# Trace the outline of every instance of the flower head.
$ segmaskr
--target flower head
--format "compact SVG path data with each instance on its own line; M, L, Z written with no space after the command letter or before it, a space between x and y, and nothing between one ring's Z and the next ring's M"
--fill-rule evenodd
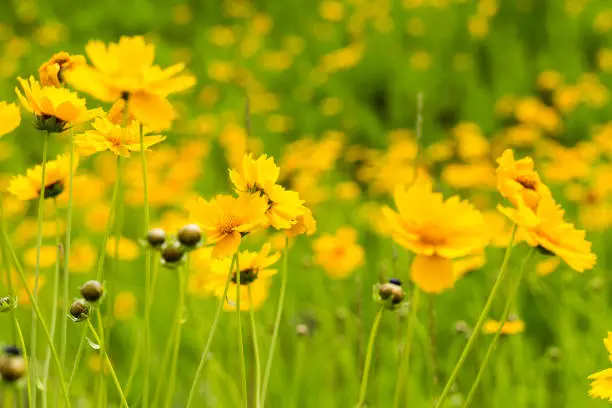
M75 155L73 162L73 169L70 168L70 154L58 155L56 160L48 161L46 166L44 199L58 197L63 192L70 173L75 171L78 165L78 156ZM8 187L8 191L20 200L29 200L39 197L42 187L41 181L42 177L42 165L38 165L27 170L25 175L19 175L12 178Z
M184 64L177 64L164 69L153 63L155 54L154 46L146 42L143 36L128 37L123 35L117 43L111 43L107 45L100 41L91 41L84 47L92 65L77 66L65 73L66 81L76 88L90 94L103 101L111 102L121 98L127 99L129 111L137 120L154 129L164 129L169 127L176 114L174 109L167 99L168 95L188 89L195 84L195 77L188 75L178 75L184 68Z
M85 58L80 55L75 55L73 56L65 52L60 52L53 55L50 60L41 65L38 71L41 85L44 86L60 87L64 84L63 73L71 69L76 66L86 64Z
M0 102L0 138L4 135L9 133L19 126L21 119L20 111L17 105L4 102Z
M342 227L337 230L335 234L323 234L313 242L313 248L315 253L314 258L315 263L322 266L325 272L331 277L337 279L341 279L347 277L357 268L363 264L364 260L364 250L357 242L357 231L350 227Z
M593 374L588 377L592 381L589 393L590 396L597 398L607 399L612 403L612 367ZM607 338L603 340L607 350L608 350L610 360L612 361L612 332L608 332Z
M456 196L444 200L442 194L433 192L431 183L421 173L409 189L397 188L394 197L398 213L387 207L382 210L392 228L392 237L400 245L417 254L411 266L411 279L424 291L430 293L439 293L454 285L455 279L453 272L452 259L463 257L481 252L488 242L488 235L482 215L468 201L462 201Z
M190 213L190 218L197 222L201 227L206 236L206 243L215 245L212 256L216 258L229 256L235 253L240 244L242 236L266 225L267 219L265 214L268 206L267 201L259 195L253 194L245 194L237 198L227 195L218 195L213 200L207 201L201 198L187 202L186 207Z
M525 329L525 323L521 320L517 318L509 319L503 325L501 328L501 334L512 335L522 333ZM483 328L483 332L489 334L493 334L500 330L500 322L490 319L485 322Z
M305 206L303 215L298 216L296 220L297 222L285 231L288 237L293 237L304 234L310 236L316 232L317 227L317 223L312 214L311 210L306 207Z
M51 132L60 132L64 130L72 124L77 123L84 122L101 113L99 109L87 110L85 99L79 98L77 94L65 88L58 88L51 86L42 86L31 76L28 81L18 77L24 94L17 87L15 90L19 99L24 107L36 116L35 127L41 130L45 130Z

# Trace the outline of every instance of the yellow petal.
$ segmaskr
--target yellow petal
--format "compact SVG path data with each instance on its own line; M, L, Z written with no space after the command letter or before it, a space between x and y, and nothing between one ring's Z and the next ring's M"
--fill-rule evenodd
M411 267L411 278L419 288L428 293L440 293L444 290L453 287L454 283L454 279L452 267L452 260L436 256L417 255L413 261Z

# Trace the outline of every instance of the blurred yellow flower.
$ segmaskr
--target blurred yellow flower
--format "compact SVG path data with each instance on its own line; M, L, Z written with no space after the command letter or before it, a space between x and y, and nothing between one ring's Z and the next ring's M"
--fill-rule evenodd
M31 305L31 301L29 297L26 289L20 284L18 288L18 293L17 293L19 305L24 306ZM34 290L36 280L35 276L27 276L26 278L27 286L32 294ZM38 283L38 291L40 292L46 283L46 276L39 276ZM13 276L13 282L17 282L19 280L18 276Z
M18 106L14 104L10 104L6 102L0 101L0 138L4 135L9 133L18 127L21 121L21 115Z
M70 264L70 272L75 273L88 273L92 271L96 264L97 256L97 249L85 239L74 240L71 247Z
M357 231L351 227L342 227L337 230L335 234L323 234L313 242L314 258L315 263L321 266L330 278L339 279L346 278L356 269L363 265L364 261L364 250L357 242Z
M536 265L536 274L540 276L546 276L552 273L557 269L560 264L560 259L556 257L550 257L540 261Z
M521 333L525 331L525 325L523 321L518 319L513 319L509 318L504 324L501 329L501 333L507 335L513 335ZM500 326L500 322L493 320L489 320L484 323L483 331L488 334L494 334L499 330Z
M57 257L57 247L53 245L43 245L40 249L40 268L48 268L55 265ZM37 263L36 261L37 253L37 248L30 248L25 251L23 255L24 265L30 268L35 268Z
M118 245L119 259L124 260L130 261L135 259L139 256L140 252L140 246L134 241L122 236L119 240ZM109 256L114 258L116 253L116 242L117 242L115 237L109 237L107 241L106 248L106 254Z
M455 126L452 131L457 141L457 151L460 158L467 161L479 160L487 156L491 150L487 139L482 133L479 126L477 124L470 122L462 122Z
M439 293L454 286L454 280L452 266L452 259L463 257L481 252L488 243L489 237L482 215L468 201L461 201L457 195L444 201L442 194L433 192L432 184L421 172L412 186L407 189L398 187L394 195L397 213L387 206L382 210L392 226L392 237L398 244L417 254L411 266L411 279L423 290L428 293Z
M134 317L136 313L137 301L136 296L132 292L128 291L121 291L116 295L113 307L113 315L116 320L121 321L126 321Z
M57 156L56 160L47 161L45 176L45 188L44 197L45 199L58 197L63 191L67 180L71 172L70 165L70 156L67 154ZM42 180L42 165L38 165L26 171L26 175L19 175L12 178L8 190L12 194L17 198L21 200L30 200L39 197L42 187L41 178ZM76 170L79 160L77 154L73 159L73 164L72 173Z
M65 52L60 52L53 55L50 60L41 65L38 71L41 85L44 86L61 87L64 83L63 73L77 65L85 65L86 63L85 58L80 55L71 55Z

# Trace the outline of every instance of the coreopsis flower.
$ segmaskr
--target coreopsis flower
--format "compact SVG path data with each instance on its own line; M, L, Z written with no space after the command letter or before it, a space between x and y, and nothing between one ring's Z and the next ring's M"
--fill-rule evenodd
M86 53L92 65L79 65L65 72L65 80L77 89L88 93L101 101L112 102L122 98L127 100L128 110L138 121L154 129L164 129L169 127L177 115L174 109L167 99L168 95L186 90L195 84L195 77L188 75L178 75L184 68L184 64L176 64L164 69L154 63L155 50L153 45L146 42L143 36L128 37L123 35L118 42L107 45L100 41L89 41L85 48Z
M70 173L75 171L78 165L79 160L78 155L74 156L72 170L70 167L70 154L58 155L56 160L47 161L44 186L45 184L44 199L57 197L63 192ZM41 178L42 180L42 165L38 165L27 170L25 175L19 175L12 178L9 184L8 191L20 200L30 200L39 197L42 187Z
M80 65L84 65L87 63L83 55L71 55L65 52L60 52L55 54L46 62L41 65L38 71L41 85L44 86L61 87L64 83L63 74L74 67Z
M331 277L337 279L341 279L350 275L353 271L364 263L364 250L357 242L357 231L350 227L342 227L337 230L335 234L323 234L313 242L314 256L314 260L316 264L321 265L325 272Z
M21 119L20 111L16 104L10 104L6 102L0 101L0 137L11 132L19 126Z
M498 209L509 218L520 226L519 231L524 232L524 237L528 244L534 247L542 248L547 252L557 255L567 263L570 267L579 272L592 268L596 262L596 257L591 250L591 243L586 240L584 231L576 229L573 224L564 221L564 210L554 200L551 195L543 195L540 199L535 212L528 208L523 207L522 209L506 208L499 206Z
M612 402L612 367L592 374L588 378L592 381L589 393L590 396L595 398L608 399L608 401ZM607 338L603 340L606 348L610 356L610 360L612 361L612 332L608 332Z
M238 256L238 262L240 269L240 295L241 303L240 307L242 311L249 310L251 304L255 310L260 307L268 296L268 290L270 283L270 277L277 273L276 269L269 268L280 259L280 252L270 253L272 247L266 243L259 252L241 251ZM207 286L215 296L223 296L226 280L231 263L231 258L213 260ZM235 310L236 294L238 276L234 271L229 287L227 295L227 299L224 306L226 310Z
M74 142L78 150L81 155L88 156L103 151L108 150L118 156L129 157L131 153L140 151L141 147L140 140L140 123L133 121L125 127L114 123L107 118L101 117L94 120L92 124L93 129L76 136ZM165 136L159 135L144 136L144 148L146 149L165 140ZM151 131L145 127L142 130L145 135Z
M293 237L304 234L310 236L315 233L317 228L317 224L312 214L311 210L306 207L305 206L303 214L298 216L296 220L297 222L285 231L286 235L290 237Z
M481 252L488 242L489 236L482 215L468 201L461 201L457 195L444 201L442 194L433 192L432 184L421 172L412 186L406 189L398 187L394 195L397 212L388 207L383 208L383 213L389 222L393 239L400 245L416 254L411 267L411 279L426 293L439 293L453 286L455 281L452 260Z
M525 323L521 320L515 317L510 316L501 328L501 334L507 335L511 335L518 334L524 332L525 328ZM489 334L493 334L497 332L500 328L500 322L490 319L485 322L483 328L483 332Z
M277 229L288 229L297 223L297 218L305 213L304 201L300 199L299 194L293 191L287 190L277 183L280 171L280 168L275 165L274 158L266 155L262 155L255 160L250 153L244 157L241 171L230 169L230 178L235 187L236 191L240 194L259 194L267 199L268 204L268 208L266 212L270 225Z
M64 131L73 124L87 121L96 116L100 116L103 112L99 109L87 110L85 99L79 98L76 93L65 88L59 88L51 86L42 86L31 76L28 81L18 77L23 93L17 88L14 88L20 101L27 110L35 115L36 119L34 126L38 129L56 133Z
M201 227L206 237L206 244L214 244L212 257L219 258L233 255L237 251L243 236L267 225L266 213L268 206L267 200L263 196L252 194L244 194L237 198L227 195L219 195L209 201L200 198L187 202L186 207L190 214L190 219L198 223Z

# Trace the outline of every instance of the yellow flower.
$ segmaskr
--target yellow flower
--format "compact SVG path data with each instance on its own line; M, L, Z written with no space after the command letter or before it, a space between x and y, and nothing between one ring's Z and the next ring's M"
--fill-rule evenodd
M588 377L592 381L589 393L591 397L606 399L612 403L612 367L593 374ZM607 338L603 341L608 351L610 360L612 361L612 332L608 332Z
M433 192L432 184L420 173L414 184L407 189L397 187L394 197L399 214L387 207L382 210L392 226L392 237L400 245L417 254L411 266L411 279L424 291L430 293L439 293L453 286L455 280L453 274L452 259L463 257L481 252L488 242L488 235L482 215L469 203L455 196L444 201L442 194Z
M136 259L140 253L140 249L139 245L135 242L125 237L120 237L119 241L118 250L120 259L130 261ZM116 253L116 242L117 242L115 237L110 237L107 242L106 249L107 255L114 258Z
M32 304L27 291L24 286L20 286L18 290L17 296L18 296L19 305L24 306ZM27 276L26 279L27 286L31 293L34 293L34 289L36 282L35 276ZM39 293L45 285L46 281L46 276L40 276L38 280L38 289ZM13 282L18 282L19 280L18 275L13 276Z
M38 71L41 85L44 86L60 87L64 84L63 74L67 71L78 65L85 65L86 63L85 58L80 55L75 55L73 56L65 52L60 52L53 55L50 60L41 65Z
M575 229L574 225L563 220L564 210L554 200L551 195L541 196L535 215L529 208L518 209L498 207L501 212L520 226L520 230L524 231L526 240L531 246L539 248L558 256L566 262L570 267L579 272L592 268L596 262L596 257L591 251L591 243L585 239L585 232Z
M255 160L251 154L244 156L241 172L234 169L230 170L230 178L235 187L236 191L240 194L259 194L266 198L268 204L268 208L266 212L270 225L277 229L288 229L297 222L297 217L304 214L305 210L304 203L296 192L287 190L278 184L276 184L281 170L275 165L274 158L263 155Z
M343 227L338 229L334 235L330 234L324 234L314 241L313 248L315 253L314 258L315 263L322 266L325 272L331 277L335 279L341 279L350 275L353 271L364 263L364 251L362 247L356 243L357 237L357 231L350 227Z
M83 240L79 240L72 243L70 259L70 272L75 273L87 273L92 271L96 264L97 254L97 249L86 240L84 238Z
M40 249L40 267L44 269L55 265L57 256L57 247L53 245L43 245ZM23 256L25 265L30 268L34 268L36 266L37 248L30 248L25 251Z
M68 154L58 156L56 160L49 161L46 166L44 199L54 198L60 195L63 191L71 171L70 166L70 158ZM17 198L21 200L29 200L39 197L42 186L41 182L42 176L42 165L36 165L35 167L27 170L25 175L19 175L12 178L8 190L12 194ZM76 170L79 160L77 155L73 159L73 166L72 173Z
M78 149L80 154L87 156L106 150L112 151L115 155L127 157L132 152L136 152L140 151L140 124L134 121L125 127L115 124L106 118L97 118L92 124L93 130L88 130L83 134L75 136L74 142ZM144 147L146 149L164 140L165 136L158 135L144 136ZM144 135L150 131L146 128L143 128Z
M85 99L79 98L77 94L65 88L58 88L50 86L42 86L31 76L28 81L18 78L23 90L23 95L18 88L14 88L21 103L27 110L35 115L37 120L35 126L37 129L52 132L60 132L64 130L72 124L76 123L85 122L93 117L101 114L101 110L97 109L91 110L87 110Z
M190 218L200 224L207 237L206 243L215 245L213 252L213 257L218 258L234 255L240 245L242 236L266 225L267 219L265 214L268 207L266 199L258 195L249 195L245 194L237 198L227 195L218 195L213 200L207 201L201 198L190 201L185 205L190 214Z
M132 292L126 291L120 291L116 296L113 307L113 315L117 320L121 321L125 321L130 319L134 316L136 312L137 300L135 296Z
M511 335L518 334L524 332L525 328L524 322L518 319L509 319L504 324L501 329L501 333L507 335ZM489 320L484 323L483 331L488 334L493 334L498 331L500 326L500 322L493 320Z
M259 252L241 251L238 258L240 269L240 283L241 311L249 310L251 303L255 309L260 307L268 296L268 290L270 283L270 277L278 272L274 269L269 269L270 266L277 262L280 257L280 252L270 253L271 248L270 244L265 244ZM224 289L231 262L232 261L228 258L213 261L208 286L210 291L216 296L223 296ZM227 294L227 299L224 306L225 310L235 310L237 279L236 273L234 272ZM248 286L250 286L250 296Z
M305 207L303 214L297 217L297 222L285 231L287 236L293 237L304 234L310 236L315 233L317 228L317 224L312 214L311 210Z
M17 105L13 104L9 104L5 102L0 101L0 137L11 132L19 126L21 119L20 111Z
M65 73L66 81L78 89L88 93L102 101L111 102L121 98L127 98L129 111L137 120L154 129L163 129L169 127L176 114L174 109L167 99L167 95L188 89L195 84L195 77L188 75L178 75L184 68L184 64L176 64L165 69L153 64L155 51L153 44L147 44L143 36L128 37L123 35L118 42L107 45L100 41L90 41L86 46L85 51L93 66L85 65L75 67Z

